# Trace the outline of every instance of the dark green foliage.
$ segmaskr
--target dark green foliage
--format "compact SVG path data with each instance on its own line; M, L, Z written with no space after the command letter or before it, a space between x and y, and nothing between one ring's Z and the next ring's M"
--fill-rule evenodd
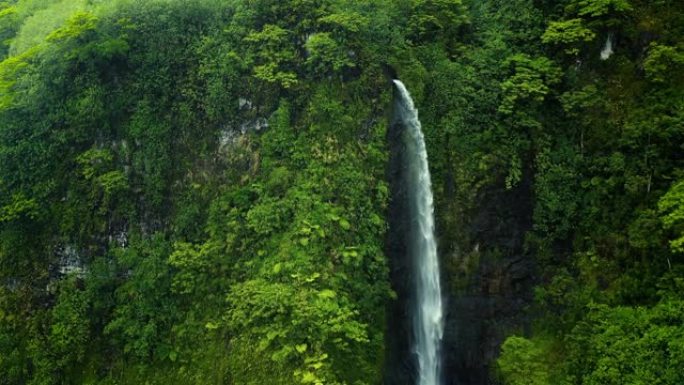
M457 33L460 27L468 22L468 18L466 13L466 9L461 0L413 0L411 3L411 16L408 22L409 34L414 42L422 42L440 40L449 44L451 39L458 39Z
M562 19L550 21L542 42L562 49L552 58L565 66L561 83L551 84L563 109L563 119L540 110L540 106L533 106L545 133L535 144L535 195L534 230L529 236L528 246L536 250L543 281L537 288L537 310L544 315L536 324L536 337L513 349L518 340L512 337L506 342L499 364L504 377L511 383L525 383L517 379L515 370L546 373L551 379L543 383L591 384L644 383L674 384L683 381L675 367L681 364L681 352L680 290L671 281L681 281L681 255L678 246L678 188L682 175L682 149L681 102L684 90L679 75L668 75L667 85L658 74L678 66L678 46L682 37L677 31L665 32L646 41L640 39L672 18L684 18L684 9L673 4L618 1L569 1L563 8ZM519 356L538 352L545 360L532 359L521 367L510 364ZM615 51L608 57L599 55L609 35ZM542 108L558 113L553 98L544 99ZM549 333L553 343L542 343L538 337ZM662 7L668 7L667 15L655 16ZM601 38L601 46L593 43L595 35Z
M682 330L682 300L669 299L663 301L652 308L634 308L598 306L591 307L585 320L576 326L568 340L571 361L567 363L569 374L568 383L597 384L617 384L646 382L657 384L676 384L684 380L684 376L681 372L684 337Z
M427 136L446 273L455 298L469 285L482 288L486 283L468 282L478 268L498 259L522 255L535 261L536 298L529 314L536 316L531 339L512 338L504 346L499 380L512 383L649 383L656 381L647 368L659 367L670 376L681 358L676 344L639 340L643 328L624 339L635 340L632 345L610 344L599 321L604 318L617 325L636 321L621 319L617 314L633 313L651 321L664 307L677 306L672 279L681 279L681 221L678 216L684 134L681 119L683 95L680 62L684 8L677 2L615 1L534 2L521 0L473 2L468 5L469 26L459 34L461 48L451 52L414 38L398 73L416 96ZM481 216L498 214L505 210L488 206L491 199L502 205L515 205L522 195L533 207L513 207L521 223L515 228L482 228ZM515 236L523 243L518 249L493 246L498 240L488 232ZM677 321L663 329L654 321L653 329L642 333L670 333L676 341L683 327ZM592 371L593 365L603 365L606 371L625 369L625 373L612 377ZM585 345L577 349L569 341L579 337L579 324L592 324L582 331ZM602 343L599 353L584 356L582 351ZM600 55L609 39L612 44L612 54ZM493 226L505 226L504 218L495 218ZM679 383L677 377L669 377L661 383ZM588 312L591 306L599 306L603 310ZM581 364L568 363L576 358Z
M123 351L139 359L148 360L153 355L165 360L170 352L164 350L163 346L177 313L173 299L169 296L171 282L171 278L167 263L167 257L170 252L170 246L163 238L161 234L155 234L148 239L140 240L130 239L132 247L124 249L115 249L111 252L118 262L117 272L125 278L114 292L115 303L112 318L104 329L104 333L112 338Z

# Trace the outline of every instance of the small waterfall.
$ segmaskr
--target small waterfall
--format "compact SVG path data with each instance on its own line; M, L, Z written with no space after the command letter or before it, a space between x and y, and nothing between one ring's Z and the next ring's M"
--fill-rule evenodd
M606 41L600 55L601 60L606 60L610 58L614 52L613 49L613 39L612 34L609 34L606 39Z
M410 218L410 234L408 241L408 253L413 265L415 294L413 304L413 349L418 361L418 385L440 385L440 345L443 335L443 313L436 243L434 232L433 200L426 148L417 111L407 89L401 81L393 80L401 95L397 102L397 115L403 126L402 140L404 145L404 159L403 170L408 202L408 218Z

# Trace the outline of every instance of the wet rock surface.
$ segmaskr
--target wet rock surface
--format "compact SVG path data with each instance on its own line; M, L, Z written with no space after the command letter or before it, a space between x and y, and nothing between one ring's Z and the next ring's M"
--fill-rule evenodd
M446 244L443 250L473 250L468 253L456 252L452 257L458 264L464 258L470 258L467 269L457 276L443 273L443 278L448 284L447 311L444 344L445 385L481 385L496 384L494 366L502 341L512 332L524 332L529 325L529 315L525 310L531 302L534 279L534 265L532 256L526 254L524 248L524 235L531 227L531 194L529 185L523 184L514 190L487 191L476 207L473 217L468 219L470 226L462 230L468 232L466 239L471 239L471 245ZM443 231L461 231L456 229L443 229ZM443 234L444 238L448 238L448 234Z

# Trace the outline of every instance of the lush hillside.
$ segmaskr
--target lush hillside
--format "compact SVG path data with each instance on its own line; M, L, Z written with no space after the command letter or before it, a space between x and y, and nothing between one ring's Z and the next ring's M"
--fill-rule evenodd
M444 352L447 384L684 384L684 142L684 5L681 1L611 0L196 0L0 0L0 384L378 384L391 377L410 383L411 370L393 350L401 328L392 327L404 290L392 252L390 202L401 186L390 184L392 113L392 76L400 76L415 97L426 134L436 200L440 252L448 306Z

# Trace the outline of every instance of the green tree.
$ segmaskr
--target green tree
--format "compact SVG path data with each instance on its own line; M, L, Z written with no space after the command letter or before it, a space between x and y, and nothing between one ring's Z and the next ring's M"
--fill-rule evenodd
M550 383L550 376L548 372L546 361L546 352L532 341L522 337L513 336L507 338L501 348L501 354L497 362L499 369L505 380L505 384L516 385L546 385Z
M670 190L659 200L658 207L661 214L661 219L664 227L672 233L674 237L670 242L670 247L673 252L678 253L684 252L684 182L681 181L674 184Z

